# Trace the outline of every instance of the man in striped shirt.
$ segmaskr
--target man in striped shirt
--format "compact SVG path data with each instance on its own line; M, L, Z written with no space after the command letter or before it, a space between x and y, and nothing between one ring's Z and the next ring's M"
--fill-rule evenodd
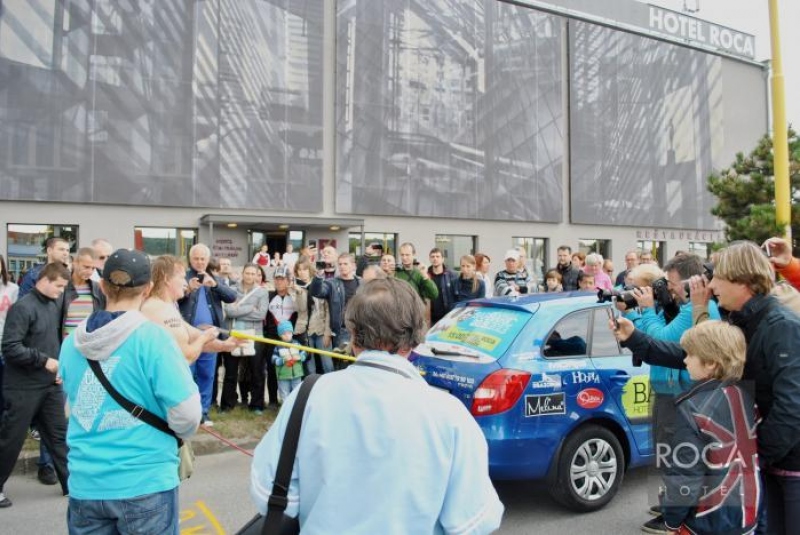
M76 329L78 325L94 311L103 310L105 306L105 300L98 283L91 279L95 264L95 252L93 248L86 247L79 250L73 263L71 278L65 290L62 311L62 334L64 339Z

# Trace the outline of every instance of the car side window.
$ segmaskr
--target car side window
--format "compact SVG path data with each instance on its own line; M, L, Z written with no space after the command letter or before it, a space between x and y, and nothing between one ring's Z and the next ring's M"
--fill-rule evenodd
M606 308L594 309L594 319L592 333L591 357L616 356L623 354L618 342L609 328L609 316Z
M591 311L581 311L569 315L559 321L548 337L543 352L544 357L562 357L587 356L587 345L586 341L588 332L589 320Z

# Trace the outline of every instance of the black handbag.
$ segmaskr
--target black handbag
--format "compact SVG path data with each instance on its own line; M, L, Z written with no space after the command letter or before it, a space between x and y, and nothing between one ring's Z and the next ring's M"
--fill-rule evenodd
M302 383L288 422L281 449L272 491L267 503L267 516L258 514L239 530L235 535L296 535L300 533L299 519L284 514L288 502L287 496L298 445L303 415L312 388L321 375L309 375Z

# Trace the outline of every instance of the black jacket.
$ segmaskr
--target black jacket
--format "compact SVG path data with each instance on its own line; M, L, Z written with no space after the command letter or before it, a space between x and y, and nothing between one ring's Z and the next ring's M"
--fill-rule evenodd
M43 295L35 287L29 293L17 301L8 311L2 338L2 354L5 362L4 379L4 389L30 389L48 387L54 384L56 375L46 370L45 365L48 358L58 359L61 345L61 299L51 299Z
M428 274L430 278L436 285L439 293L437 297L431 300L431 325L433 325L446 315L453 307L456 301L454 287L458 280L458 276L453 272L443 265L443 271L439 274L434 274L432 266L428 268Z
M223 284L218 277L214 277L217 286L210 288L202 286L186 295L178 301L180 313L185 321L190 324L194 325L193 321L195 316L198 302L198 294L201 290L206 292L206 300L212 316L214 325L222 328L224 319L222 307L222 303L232 303L236 301L237 295L235 290ZM187 282L199 274L192 268L188 268L186 275ZM211 273L206 273L205 277L212 277Z
M329 279L325 279L315 276L312 280L308 287L309 293L314 297L327 300L329 308L329 317L331 333L334 338L333 342L334 346L337 344L337 339L344 329L344 317L346 302L346 295L344 285L341 278L337 277ZM356 278L356 280L360 283L360 279Z
M800 387L800 328L800 318L791 311L781 305L771 296L758 295L750 299L740 311L730 313L727 318L729 322L741 328L747 341L747 354L742 381L754 381L755 400L763 420L758 429L759 454L762 462L784 470L800 471ZM683 360L685 354L679 344L656 340L637 330L623 345L633 351L634 363L638 360L652 364L680 369L684 368Z
M93 306L93 311L104 310L106 301L105 296L100 289L100 285L97 281L89 280L87 282L91 290ZM62 319L61 317L62 326L66 319L69 307L70 304L77 298L78 294L73 282L71 279L65 289L62 304Z
M567 266L556 265L556 270L562 275L562 287L564 291L571 291L578 290L578 279L580 272L580 270L570 262Z
M660 417L670 421L672 431L658 447L657 461L664 480L665 490L662 504L665 523L675 531L684 523L693 533L739 535L750 532L756 525L760 494L760 481L755 437L756 411L752 400L742 387L712 379L700 383L674 400L673 409Z

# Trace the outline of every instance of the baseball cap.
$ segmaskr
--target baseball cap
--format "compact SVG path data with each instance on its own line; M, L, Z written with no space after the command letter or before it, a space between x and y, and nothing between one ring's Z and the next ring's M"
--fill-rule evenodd
M290 278L290 273L288 267L284 266L278 266L275 271L273 277L276 278L282 277L283 278Z
M373 242L369 244L372 249L377 249L383 251L383 247L382 243L378 242Z
M510 249L505 252L504 260L512 259L517 260L519 260L520 256L520 252L516 249Z
M279 336L283 335L283 334L288 332L293 334L293 327L292 323L288 320L282 320L277 327L277 332Z
M138 287L146 284L151 281L151 267L149 257L144 253L140 251L127 249L118 249L107 258L103 271L103 279L108 283L120 287ZM111 275L115 272L122 272L128 275L130 279L126 284L117 284L111 280Z

